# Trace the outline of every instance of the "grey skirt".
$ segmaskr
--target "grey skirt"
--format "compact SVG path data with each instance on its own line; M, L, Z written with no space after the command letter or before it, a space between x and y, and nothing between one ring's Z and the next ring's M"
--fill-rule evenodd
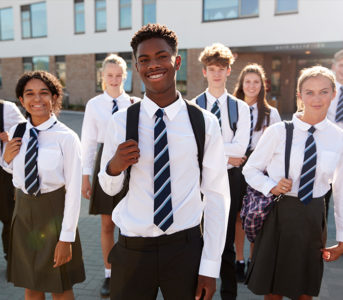
M101 158L103 150L103 144L101 144L97 154L95 163L94 168L92 180L93 180L92 185L92 189L89 208L89 214L95 215L100 214L111 215L114 208L114 197L109 195L105 193L100 185L99 181L98 176L100 169Z
M298 198L287 196L276 203L267 218L260 232L256 238L253 254L252 261L248 270L247 279L248 288L254 293L259 295L272 294L282 295L293 299L298 297L303 294L313 296L318 296L321 284L323 272L323 264L322 255L320 250L326 245L326 222L324 198L315 198L309 204L304 205Z
M38 291L56 293L61 293L72 288L73 284L85 281L85 272L82 257L81 245L78 230L76 233L76 238L72 245L72 260L69 262L57 268L53 268L54 260L54 253L60 234L64 210L65 192L65 187L59 189L36 197L28 195L17 189L15 190L16 199L12 222L10 241L8 265L8 280L16 286Z

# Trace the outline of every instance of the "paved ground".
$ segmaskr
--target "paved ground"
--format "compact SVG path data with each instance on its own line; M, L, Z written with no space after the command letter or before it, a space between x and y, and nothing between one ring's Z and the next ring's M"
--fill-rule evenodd
M103 279L103 275L102 256L100 246L100 216L88 216L88 201L83 199L79 223L79 228L82 244L86 273L86 281L81 284L75 285L74 290L76 299L83 300L100 299L99 294L99 289ZM324 300L336 300L343 299L343 258L339 260L325 265L324 277L320 295L317 299ZM0 250L0 300L9 300L24 299L24 290L20 288L16 288L5 280L5 268L6 264L3 258L2 247ZM80 134L83 115L82 113L68 113L61 113L60 119ZM243 284L239 284L239 287L237 300L252 300L263 299L263 297L254 295ZM330 211L328 229L328 245L333 245L335 241L335 231L333 215L333 208L331 204ZM218 291L213 299L220 300ZM221 282L218 279L217 286L218 288ZM160 294L158 300L164 299ZM0 223L0 230L2 230L2 223ZM49 295L46 299L51 299Z

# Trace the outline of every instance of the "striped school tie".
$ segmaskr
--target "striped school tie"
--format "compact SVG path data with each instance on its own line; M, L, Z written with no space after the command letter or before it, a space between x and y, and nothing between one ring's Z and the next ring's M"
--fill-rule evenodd
M253 132L253 113L254 107L250 106L250 131L249 142L247 150L247 152L250 151L251 147Z
M114 99L113 100L112 115L119 110L118 109L117 101L118 100Z
M211 114L212 112L218 119L220 127L221 127L221 114L219 106L219 103L218 98L214 103L211 110Z
M340 89L340 94L339 99L337 105L335 120L336 122L340 122L343 121L343 86L341 86Z
M156 116L154 130L154 224L164 231L168 229L173 222L173 217L171 192L170 168L167 135L166 126L163 117L164 113L163 109L158 109L155 114Z
M40 190L37 161L38 153L38 136L39 130L35 128L30 128L30 139L28 144L26 153L25 158L25 188L27 192L31 195L35 195L39 194Z
M309 134L305 144L305 149L304 160L303 164L300 178L300 182L298 194L299 199L305 204L308 204L312 200L313 196L313 187L315 178L317 157L316 150L316 144L313 135L315 129L312 125L309 130L308 129Z

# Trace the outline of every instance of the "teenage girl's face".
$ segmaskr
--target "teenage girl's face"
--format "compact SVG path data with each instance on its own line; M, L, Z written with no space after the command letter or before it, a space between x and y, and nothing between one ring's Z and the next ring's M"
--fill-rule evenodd
M330 80L324 76L318 75L318 76L307 79L304 81L300 92L298 95L299 99L303 102L304 106L304 115L320 118L325 118L331 102L336 94L333 89Z
M243 91L245 96L248 100L256 102L257 101L257 97L261 89L262 84L261 81L260 76L255 73L248 73L244 76L243 83Z
M336 77L336 79L339 83L343 85L343 59L339 60L338 62L334 63L332 68L335 73Z
M107 63L104 68L103 73L103 80L105 84L106 88L106 91L111 92L109 93L118 92L122 87L124 77L124 73L122 67L117 64L111 63Z
M57 95L53 95L45 83L39 79L30 79L26 84L24 88L23 97L18 97L22 105L25 109L31 116L32 125L36 126L48 120L52 112L52 106L54 101L56 101Z
M203 68L203 74L205 78L207 78L209 88L225 88L226 81L228 76L230 75L231 69L232 68L222 66L220 65L209 65L205 67L207 68Z

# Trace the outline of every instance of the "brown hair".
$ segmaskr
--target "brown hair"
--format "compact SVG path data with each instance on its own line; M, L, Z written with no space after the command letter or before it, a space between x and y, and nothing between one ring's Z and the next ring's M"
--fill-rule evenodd
M256 125L254 130L259 131L261 130L265 119L267 118L267 123L269 126L270 114L271 108L266 99L266 83L265 85L266 78L264 70L261 65L255 64L249 64L244 67L239 76L233 95L240 99L245 100L245 95L243 89L243 84L245 76L249 73L253 73L258 75L261 81L261 88L257 96L257 100L258 116Z
M213 65L218 65L222 66L227 67L229 68L234 62L234 57L230 49L222 44L218 43L216 43L209 46L208 46L200 53L199 60L203 65L204 69L206 66Z

